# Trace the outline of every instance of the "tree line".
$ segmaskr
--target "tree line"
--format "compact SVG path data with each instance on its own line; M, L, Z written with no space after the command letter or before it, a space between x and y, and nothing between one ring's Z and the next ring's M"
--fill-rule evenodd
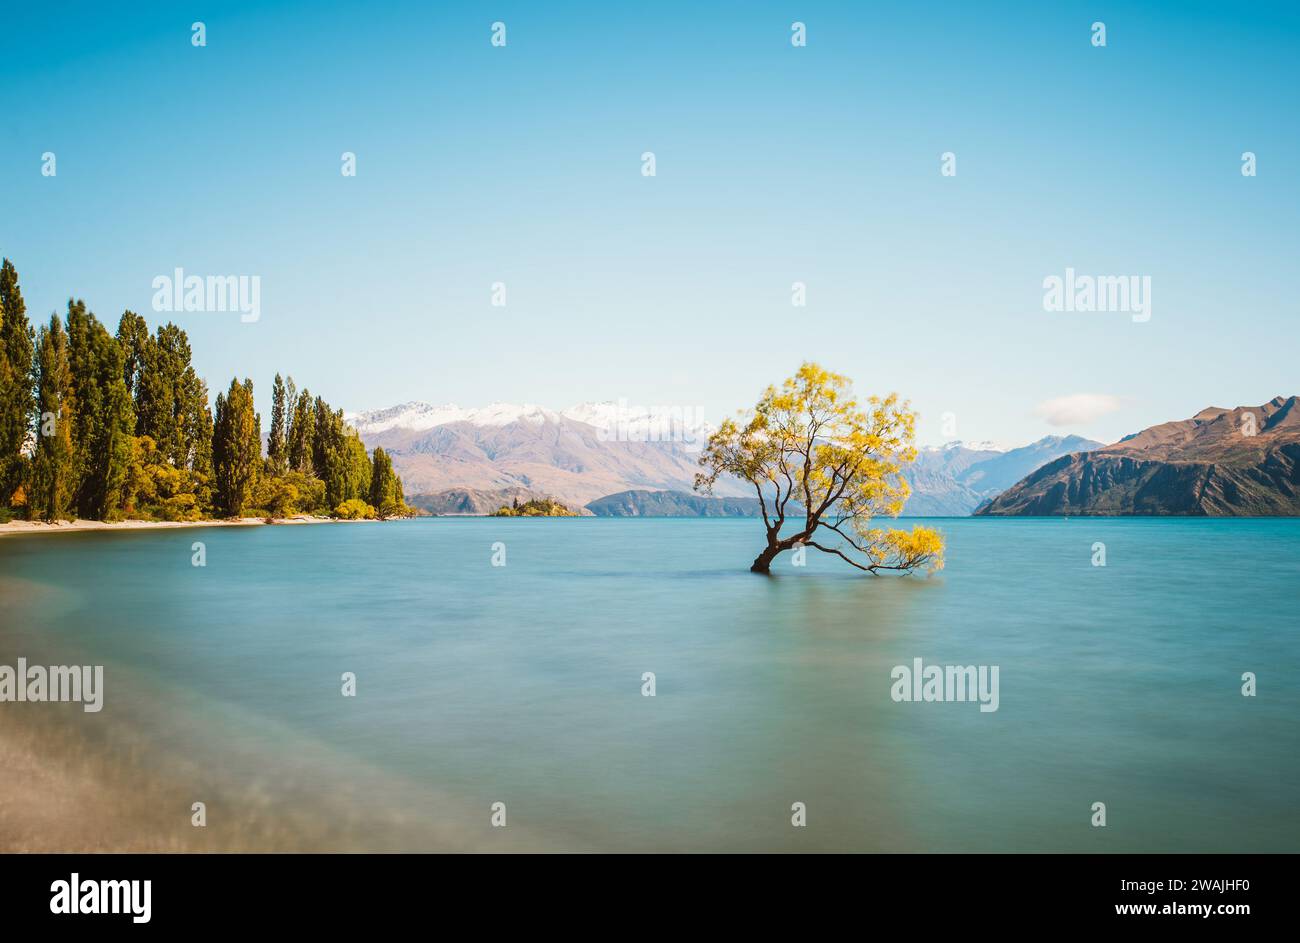
M69 300L65 319L54 314L36 330L28 321L15 267L6 258L0 266L0 521L16 516L46 521L76 518L111 521L128 518L179 521L246 516L280 517L301 513L360 519L411 514L389 456L379 447L370 456L356 431L321 397L296 388L292 377L275 376L267 447L263 455L261 415L255 411L252 380L235 378L210 408L207 383L195 373L186 332L169 322L151 334L143 317L126 310L113 335L80 300Z

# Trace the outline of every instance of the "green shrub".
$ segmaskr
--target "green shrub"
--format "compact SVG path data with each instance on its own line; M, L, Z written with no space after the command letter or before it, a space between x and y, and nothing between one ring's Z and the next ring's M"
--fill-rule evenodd
M334 510L333 516L340 519L348 520L373 519L376 515L375 510L371 505L359 499L353 498L340 503Z

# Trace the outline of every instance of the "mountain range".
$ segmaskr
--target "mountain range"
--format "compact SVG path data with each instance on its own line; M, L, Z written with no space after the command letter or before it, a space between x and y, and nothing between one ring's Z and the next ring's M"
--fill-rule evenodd
M477 507L522 493L551 496L575 508L606 495L631 489L689 491L693 484L699 451L713 427L692 418L688 412L637 410L615 403L585 403L560 412L533 405L495 404L477 409L409 403L383 410L348 414L345 418L357 430L368 447L382 446L390 455L407 491L417 505L434 503L422 497L450 491L463 492L461 505ZM746 487L735 481L720 481L714 492L723 497L744 495Z
M920 449L916 461L901 473L912 487L912 494L905 506L902 516L968 516L981 504L1017 482L1035 469L1064 455L1100 448L1102 444L1076 435L1064 436L1049 436L1022 447L1007 449L988 443L965 444L953 442L941 447Z
M988 515L1107 515L1300 516L1300 398L1279 396L1258 407L1208 407L1189 419L1162 423L1085 454L1069 454L1042 466L982 506L977 513Z
M699 451L714 427L689 415L631 409L620 403L584 403L559 412L535 405L496 404L476 409L408 403L396 407L346 416L369 447L384 446L404 482L410 503L436 514L486 514L514 500L554 497L581 513L605 516L751 516L758 510L751 485L734 479L719 480L712 498L692 493ZM1050 436L1018 448L959 442L920 449L917 460L902 472L913 488L904 516L1146 514L1150 515L1300 515L1300 399L1277 397L1259 407L1208 407L1189 419L1159 424L1108 445L1077 436Z
M559 412L535 405L498 403L479 408L412 402L380 410L346 414L369 448L381 446L390 454L412 504L434 514L487 514L514 500L553 497L582 512L603 515L665 515L732 516L759 513L752 486L731 478L718 481L712 499L691 493L699 452L714 426L691 415L691 411L649 411L612 403L584 403ZM914 489L904 513L909 516L964 515L1035 468L1068 452L1095 448L1100 444L1075 436L1053 436L1013 450L986 442L922 449L916 462L904 472Z

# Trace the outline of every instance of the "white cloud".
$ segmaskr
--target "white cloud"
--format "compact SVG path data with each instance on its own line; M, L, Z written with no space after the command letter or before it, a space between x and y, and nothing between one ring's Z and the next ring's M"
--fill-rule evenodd
M1080 425L1089 423L1105 415L1119 410L1123 405L1120 397L1108 394L1079 393L1048 400L1038 405L1035 410L1035 414L1054 426Z

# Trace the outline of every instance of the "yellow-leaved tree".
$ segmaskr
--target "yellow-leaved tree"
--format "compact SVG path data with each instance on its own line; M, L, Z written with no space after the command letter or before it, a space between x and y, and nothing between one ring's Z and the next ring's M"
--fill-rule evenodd
M918 525L910 531L873 527L873 518L899 515L911 490L899 471L915 459L915 413L894 394L882 399L872 395L862 407L853 396L850 379L807 362L778 388L769 386L751 413L725 421L709 439L699 463L708 470L696 476L695 488L708 494L720 476L731 475L753 484L761 504L767 544L751 566L753 572L767 573L778 554L802 546L833 554L864 571L941 569L945 544L939 531Z

